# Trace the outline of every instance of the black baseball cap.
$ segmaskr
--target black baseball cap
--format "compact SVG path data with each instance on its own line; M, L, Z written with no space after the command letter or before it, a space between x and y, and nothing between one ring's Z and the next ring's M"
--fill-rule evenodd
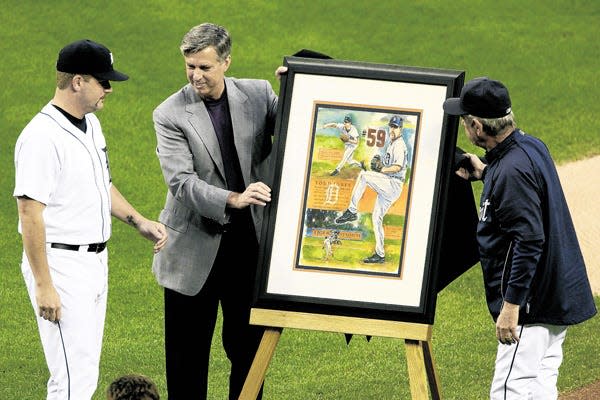
M129 76L113 69L113 56L109 49L102 45L88 39L76 41L65 46L59 53L56 65L57 71L70 73L91 75L100 80L125 81Z
M511 102L507 88L501 82L484 77L480 77L467 82L463 87L459 98L449 98L443 103L443 108L446 113L452 115L465 115L469 114L481 118L501 118L511 113Z

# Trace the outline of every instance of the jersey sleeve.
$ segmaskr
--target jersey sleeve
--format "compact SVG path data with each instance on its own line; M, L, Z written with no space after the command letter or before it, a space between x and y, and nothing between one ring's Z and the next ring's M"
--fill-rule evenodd
M38 201L44 204L48 204L53 192L60 169L60 159L59 154L55 145L47 135L28 135L18 142L15 151L15 188L12 196L25 196Z
M544 239L542 208L537 181L533 172L527 164L515 162L506 169L502 180L497 181L498 204L497 215L500 225L512 236L513 251L505 298L510 303L523 305L530 290L537 266L543 250Z

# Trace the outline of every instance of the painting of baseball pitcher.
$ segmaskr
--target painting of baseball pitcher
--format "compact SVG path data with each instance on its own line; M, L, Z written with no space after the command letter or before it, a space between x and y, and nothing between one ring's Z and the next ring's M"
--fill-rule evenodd
M415 139L418 132L420 113L413 110L393 110L334 104L315 104L312 150L301 234L296 268L301 269L393 276L400 277L405 223L407 217ZM351 138L357 136L356 140L342 140L346 135ZM344 150L340 149L339 140L344 141ZM340 123L330 121L345 121Z
M349 206L344 213L335 219L336 224L348 223L357 219L358 205L368 186L376 192L376 198L375 205L372 212L372 222L375 240L375 252L370 256L363 259L363 263L370 264L381 264L385 262L383 219L390 207L402 194L408 165L408 152L407 147L402 137L401 130L403 126L403 119L397 115L393 115L389 122L389 141L383 156L376 154L372 157L370 165L371 171L361 171L357 178L353 189Z
M323 125L323 128L336 128L339 132L339 138L344 145L344 153L342 158L330 175L334 176L338 175L341 169L347 164L351 166L356 166L364 170L365 169L364 162L360 162L354 159L353 155L359 143L360 137L357 128L353 125L352 116L349 114L344 116L343 123L330 122Z

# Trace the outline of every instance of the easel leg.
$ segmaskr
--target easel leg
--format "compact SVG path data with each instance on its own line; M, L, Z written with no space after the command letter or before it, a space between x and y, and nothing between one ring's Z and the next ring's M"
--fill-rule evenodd
M277 344L280 338L283 328L266 328L262 338L258 349L246 379L240 395L239 400L255 400L257 397L265 377L268 366L273 356Z
M432 358L430 344L426 341L422 341L406 339L405 344L411 394L413 400L425 400L429 399L429 394L428 387L431 392L431 398L434 400L441 400L441 394L439 388L439 381Z
M430 342L426 341L422 341L421 343L423 347L424 355L424 359L431 396L433 400L441 400L441 389L440 380L435 365L432 354Z

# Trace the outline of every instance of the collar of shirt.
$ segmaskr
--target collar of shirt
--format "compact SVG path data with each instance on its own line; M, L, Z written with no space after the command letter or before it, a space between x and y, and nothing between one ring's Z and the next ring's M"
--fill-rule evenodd
M485 159L487 160L488 164L493 162L497 159L501 158L516 142L515 136L519 130L515 129L512 133L496 146L485 154Z
M66 111L60 107L53 104L51 105L54 107L59 111L76 127L84 133L86 133L87 126L85 116L81 119L77 118Z

